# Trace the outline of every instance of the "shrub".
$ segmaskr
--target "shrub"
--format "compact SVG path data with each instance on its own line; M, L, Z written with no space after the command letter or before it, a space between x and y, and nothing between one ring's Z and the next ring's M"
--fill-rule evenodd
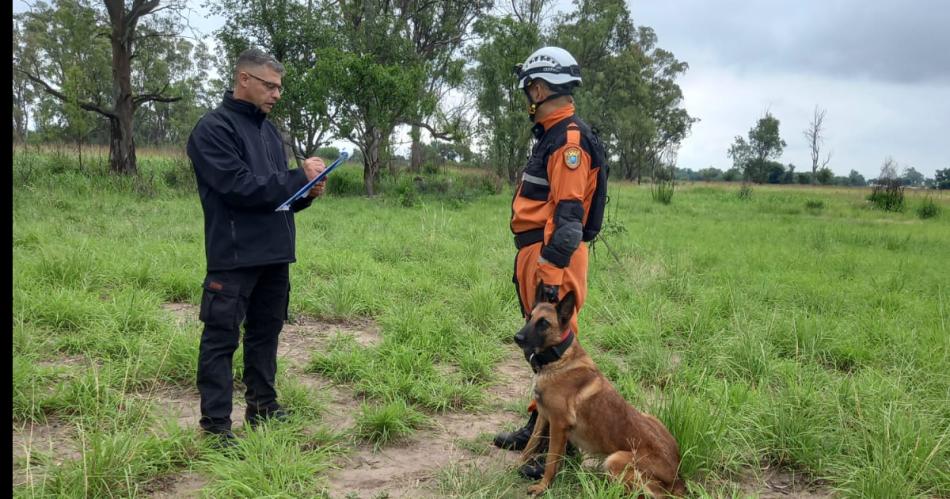
M193 192L197 189L197 184L195 174L191 165L187 159L176 159L171 162L170 167L162 172L162 177L164 182L168 187Z
M362 175L362 169L346 167L342 166L330 174L327 179L326 190L327 194L338 196L361 196L365 191Z
M407 176L403 176L397 183L395 189L395 193L401 205L405 207L411 207L417 205L418 199L415 182Z
M489 172L484 174L480 174L466 175L461 178L466 191L472 191L476 194L481 194L492 195L500 193L505 188L505 182L498 176Z
M940 206L936 204L930 196L927 196L921 204L917 207L916 212L919 218L924 219L932 218L938 216L941 210Z
M899 212L904 210L904 187L899 179L885 179L873 187L872 193L868 196L868 200L881 210Z
M737 194L738 198L742 200L747 200L751 199L752 193L752 187L748 184L743 184L740 188Z
M667 180L656 180L651 187L651 196L653 201L662 203L663 204L670 204L674 193L675 185L675 181L671 179Z
M823 201L819 200L808 200L805 204L806 209L817 211L821 210L825 207Z
M422 172L427 175L434 175L440 173L440 166L437 164L431 162L427 162L422 164Z

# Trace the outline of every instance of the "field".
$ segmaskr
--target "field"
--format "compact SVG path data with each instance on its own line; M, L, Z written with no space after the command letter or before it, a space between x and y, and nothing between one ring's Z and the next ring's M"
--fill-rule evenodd
M251 432L242 428L243 400L237 395L233 419L242 444L231 455L211 449L197 434L198 400L194 380L201 326L196 313L204 271L202 216L190 169L181 156L140 155L144 182L98 174L94 163L79 173L71 156L47 151L15 152L13 168L13 495L20 497L322 497L523 497L528 484L514 473L516 454L491 447L493 432L523 423L531 373L510 339L521 322L511 277L514 251L507 225L511 191L469 170L383 179L382 197L359 197L359 170L350 165L331 178L330 194L297 216L298 261L292 268L291 320L282 334L278 380L282 402L295 412L292 421ZM605 242L596 243L591 260L589 298L580 318L580 341L629 402L667 423L684 453L681 471L695 497L949 497L950 486L950 195L932 195L943 213L923 220L914 212L924 197L910 192L904 213L884 212L868 207L866 189L754 187L751 198L739 199L736 184L679 185L671 205L653 203L647 186L612 182ZM556 481L549 497L620 497L591 460L574 459Z

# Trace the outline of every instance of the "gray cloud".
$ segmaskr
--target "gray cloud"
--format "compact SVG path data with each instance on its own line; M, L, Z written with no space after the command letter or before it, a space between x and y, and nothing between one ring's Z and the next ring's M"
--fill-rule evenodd
M674 0L669 2L633 1L630 6L636 23L653 26L658 32L660 45L675 52L704 53L717 63L743 71L765 70L799 72L847 78L861 78L897 82L950 81L950 3L944 0L884 1L849 0L784 2Z

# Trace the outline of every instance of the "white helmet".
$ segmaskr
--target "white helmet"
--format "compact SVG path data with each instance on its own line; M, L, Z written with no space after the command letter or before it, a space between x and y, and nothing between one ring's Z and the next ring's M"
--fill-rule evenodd
M516 66L515 71L519 79L518 86L523 89L534 79L541 79L551 84L557 85L572 82L581 83L580 68L572 54L561 48L551 46L538 49L529 56L524 63Z

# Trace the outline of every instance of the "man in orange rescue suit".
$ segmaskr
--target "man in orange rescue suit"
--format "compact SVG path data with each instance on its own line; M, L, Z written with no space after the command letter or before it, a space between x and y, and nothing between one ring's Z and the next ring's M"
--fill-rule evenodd
M518 252L516 257L514 279L523 314L527 317L537 300L556 302L572 290L577 294L576 310L561 344L537 355L525 356L536 372L543 364L557 360L570 344L578 330L577 314L584 303L587 291L588 247L581 242L593 240L600 228L606 194L606 169L603 146L591 128L576 116L572 91L581 83L580 68L572 55L559 47L544 47L534 52L516 70L519 86L526 93L536 141L513 200L511 226ZM524 428L496 435L493 444L504 449L523 450L538 419L536 405L533 400L529 407L530 418ZM537 479L543 474L543 451L536 460L523 466L519 472L526 477Z

